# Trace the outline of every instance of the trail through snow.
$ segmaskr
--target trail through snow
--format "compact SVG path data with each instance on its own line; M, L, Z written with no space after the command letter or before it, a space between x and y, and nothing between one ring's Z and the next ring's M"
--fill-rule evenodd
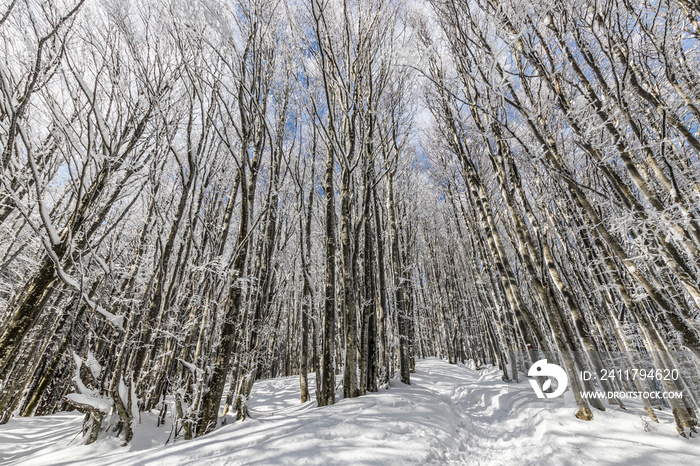
M700 440L685 440L676 434L671 414L667 411L659 413L660 422L644 429L648 418L639 406L595 412L595 419L589 422L579 421L573 415L575 410L550 400L537 400L526 380L516 384L504 383L495 367L479 371L462 365L451 365L439 359L419 360L410 387L393 380L391 389L354 399L340 399L332 407L318 408L315 403L300 404L298 376L256 382L250 403L251 417L243 422L234 422L229 416L228 423L205 437L190 441L178 440L164 445L170 431L169 425L156 428L156 414L145 414L129 447L121 447L118 438L104 438L86 447L78 435L83 417L76 413L62 413L46 417L14 419L0 428L0 465L228 465L249 464L388 465L411 464L469 465L546 464L578 465L605 464L700 464Z

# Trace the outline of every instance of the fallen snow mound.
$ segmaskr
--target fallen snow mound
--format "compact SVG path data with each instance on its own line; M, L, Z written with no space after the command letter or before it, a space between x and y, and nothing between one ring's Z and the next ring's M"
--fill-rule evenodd
M549 400L537 400L528 383L503 383L498 370L491 368L478 371L463 365L451 365L440 359L419 360L410 387L393 380L390 388L355 399L340 399L332 407L318 408L315 403L299 404L299 377L272 379L257 382L250 401L251 417L243 422L233 422L233 418L208 436L190 441L178 440L164 445L170 433L170 424L156 428L157 413L144 415L130 446L121 447L119 439L103 438L86 447L76 435L81 429L82 417L79 413L62 413L46 417L14 419L0 427L0 465L125 465L350 464L356 465L433 464L568 464L699 464L700 442L696 439L686 440L676 434L670 412L659 412L660 424L651 424L640 406L596 412L594 421L586 422L573 418L574 409Z

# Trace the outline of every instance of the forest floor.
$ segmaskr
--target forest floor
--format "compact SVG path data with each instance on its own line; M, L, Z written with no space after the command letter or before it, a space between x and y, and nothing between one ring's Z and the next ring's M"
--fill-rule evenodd
M116 438L100 438L94 445L84 446L79 434L83 417L78 413L61 413L51 416L15 419L0 427L0 464L65 465L140 465L309 464L392 464L519 464L564 464L568 465L611 464L700 464L700 438L686 440L676 434L672 416L668 410L659 413L660 424L652 424L640 406L629 406L626 411L612 407L603 412L596 411L594 421L577 421L567 392L562 403L552 400L538 400L526 380L516 383L504 383L495 367L478 371L463 365L451 365L439 359L419 360L410 387L393 380L390 388L355 399L339 399L334 406L318 408L315 402L300 405L298 376L256 382L250 402L250 418L240 423L229 417L227 424L201 439L165 443L170 433L170 424L156 428L156 413L144 415L131 444L124 448Z

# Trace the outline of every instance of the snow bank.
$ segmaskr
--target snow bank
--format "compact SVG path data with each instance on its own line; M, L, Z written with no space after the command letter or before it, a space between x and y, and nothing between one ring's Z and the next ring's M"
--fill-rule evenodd
M235 423L230 416L226 425L200 439L164 444L170 433L170 425L155 428L157 413L143 415L131 445L122 449L118 439L104 438L90 446L78 445L82 415L66 413L40 418L19 418L0 428L0 464L56 465L81 464L85 465L260 464L442 464L559 464L576 465L605 464L696 464L700 455L700 443L697 439L685 440L677 435L670 412L659 412L660 424L647 425L640 407L626 411L610 408L590 422L579 421L573 417L574 409L536 399L528 383L506 384L500 378L500 373L493 368L480 371L434 359L419 361L410 387L392 381L393 388L355 399L340 400L333 406L319 409L313 402L300 406L298 377L260 381L256 385L250 401L251 419Z

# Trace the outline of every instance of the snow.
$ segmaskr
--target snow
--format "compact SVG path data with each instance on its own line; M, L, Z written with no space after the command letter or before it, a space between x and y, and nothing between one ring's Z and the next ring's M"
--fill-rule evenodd
M130 385L131 400L132 402L131 407L132 419L139 419L139 412L138 403L140 402L136 392L135 386L133 382L133 372Z
M250 399L250 419L237 423L229 416L226 424L207 436L191 441L178 439L165 445L171 430L170 424L156 428L157 413L143 413L132 443L120 448L121 440L103 434L94 445L80 445L79 433L83 417L76 413L61 413L47 417L14 419L0 428L0 464L7 465L81 465L262 464L504 464L557 464L578 465L601 464L696 464L700 454L700 441L683 439L676 434L672 416L667 410L659 413L660 423L646 428L639 406L595 412L595 420L588 422L577 420L568 401L538 400L525 377L517 384L503 382L495 367L477 371L472 366L452 365L437 359L419 360L410 387L393 380L390 388L355 399L339 399L334 406L319 408L314 403L300 404L298 376L257 382ZM311 376L310 387L316 387Z
M102 370L102 367L94 356L90 350L88 350L87 359L85 364L89 369L92 375L96 379L98 379L100 374Z
M112 408L113 402L108 398L100 395L99 390L86 387L80 377L80 372L83 362L79 355L73 351L73 357L76 368L75 376L72 379L76 386L79 393L71 393L66 395L65 398L82 405L92 406L99 411L108 414ZM88 362L85 364L95 377L95 370L99 376L101 367L88 350ZM99 371L95 366L96 364L99 368Z
M50 215L47 209L44 201L40 199L38 203L39 205L39 209L42 220L51 242L55 246L61 244L61 240L60 236L55 229L52 224Z
M71 393L64 396L68 399L78 404L90 406L106 414L108 414L114 404L108 398L104 397L94 396L75 393Z
M191 371L194 376L196 376L202 371L196 367L196 365L189 363L184 360L178 357L178 361L186 368Z
M129 390L124 383L123 378L120 378L119 381L118 389L118 393L122 403L126 406L127 406L128 402Z
M85 386L80 377L80 370L82 366L82 360L77 353L73 352L73 356L74 362L76 366L76 371L75 375L72 380L74 381L80 394L91 395L95 395L100 392L96 390L92 390Z
M108 311L98 304L94 303L87 295L87 294L83 292L82 297L86 304L97 311L100 314L114 327L119 331L123 331L124 316L117 316L112 313Z
M119 331L123 331L124 320L124 316L117 316L103 308L102 306L96 304L95 310L100 314L114 327Z

